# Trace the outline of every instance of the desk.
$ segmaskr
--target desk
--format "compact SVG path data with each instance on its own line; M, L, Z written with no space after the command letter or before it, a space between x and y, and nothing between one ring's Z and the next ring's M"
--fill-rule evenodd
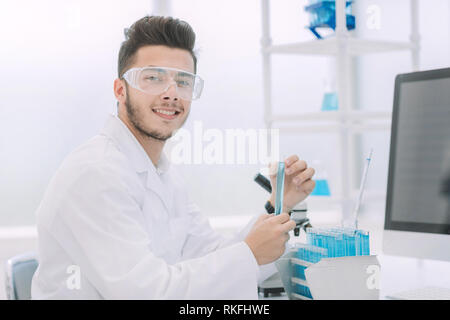
M380 291L380 299L384 299L388 295L407 290L429 286L433 286L450 288L450 262L445 262L429 260L421 260L413 258L383 255L382 250L382 241L384 226L384 215L382 211L385 209L380 209L380 211L372 212L361 216L359 222L359 228L370 231L370 241L371 253L377 255L381 268ZM250 216L242 217L233 216L235 217L221 217L211 221L215 227L229 228L231 230L236 230L251 218ZM336 224L339 216L337 212L331 211L324 211L322 212L310 212L309 215L311 220L315 226L321 226L321 224ZM258 299L265 300L286 300L287 296L285 294L281 296L270 296L266 299L261 294ZM291 236L291 242L297 241L306 242L304 232L300 232L301 237L297 239Z
M380 291L380 299L383 300L387 299L386 296L397 293L402 291L420 288L427 286L432 286L450 288L450 262L446 262L429 260L421 260L413 258L401 257L396 256L378 255L378 259L381 266ZM260 300L288 300L286 293L279 295L271 295L265 298L262 294L258 295Z
M450 262L436 261L394 256L379 255L379 259L381 267L380 296L382 299L388 295L407 290L421 288L427 286L433 286L437 287L450 288Z

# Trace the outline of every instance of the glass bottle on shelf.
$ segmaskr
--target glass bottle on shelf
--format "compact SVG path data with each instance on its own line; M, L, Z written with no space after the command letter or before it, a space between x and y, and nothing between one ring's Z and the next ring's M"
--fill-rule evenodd
M315 174L312 179L316 182L316 183L315 187L313 191L310 195L315 196L331 196L331 194L329 186L327 173L321 161L319 160L315 160L313 161L312 162L312 168L314 168L315 172Z
M336 81L327 79L324 82L324 93L323 97L321 110L324 111L331 111L338 110L338 99L335 82Z

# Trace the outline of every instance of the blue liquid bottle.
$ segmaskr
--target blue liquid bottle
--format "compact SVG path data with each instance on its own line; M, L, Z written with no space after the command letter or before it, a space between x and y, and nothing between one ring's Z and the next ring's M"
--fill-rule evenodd
M324 111L333 111L338 110L338 98L334 82L333 80L326 80L325 82L324 89L324 93L323 97L321 110Z
M331 196L331 194L328 181L327 174L323 166L319 160L316 160L312 162L312 167L315 169L316 173L313 179L316 183L315 187L312 193L310 194L313 196Z
M335 92L325 92L323 97L322 106L322 111L331 111L338 110L338 104L337 93Z

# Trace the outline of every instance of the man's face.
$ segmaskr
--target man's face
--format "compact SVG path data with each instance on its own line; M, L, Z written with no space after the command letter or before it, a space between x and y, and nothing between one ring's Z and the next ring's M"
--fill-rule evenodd
M158 95L152 95L138 90L132 87L124 80L122 80L125 84L126 97L124 103L126 109L123 113L127 119L128 124L133 126L142 135L159 140L164 141L171 137L178 128L182 127L188 116L190 109L191 101L183 100L178 96L174 85L170 86L168 90ZM185 50L171 48L164 46L146 46L139 49L136 53L135 62L130 68L153 66L174 68L194 73L194 64L193 59L189 52ZM176 111L174 115L167 115L159 112Z

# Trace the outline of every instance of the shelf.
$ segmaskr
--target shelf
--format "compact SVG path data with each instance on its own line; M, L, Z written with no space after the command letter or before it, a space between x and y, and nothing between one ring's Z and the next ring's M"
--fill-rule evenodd
M326 198L312 197L311 203L341 204L344 212L351 210L350 206L356 198L352 181L347 178L354 175L356 167L349 165L356 160L356 153L360 151L352 147L354 143L353 135L373 131L390 132L392 114L389 107L386 112L376 111L365 111L361 108L355 110L351 96L355 83L355 72L348 72L356 62L351 57L373 54L405 51L411 54L412 70L419 70L420 62L420 36L417 24L419 17L418 0L410 0L411 24L411 31L408 39L404 41L391 41L356 38L354 32L347 30L346 25L345 0L336 1L335 11L336 21L335 34L325 39L312 39L308 41L300 41L292 43L272 43L270 32L270 15L269 0L261 0L262 26L261 52L263 65L264 119L268 128L274 128L279 130L280 134L304 134L325 133L336 134L340 139L340 166L342 179L339 188L340 195ZM336 111L320 111L320 106L316 112L289 114L275 114L272 105L272 54L312 55L337 58L335 70L340 109ZM379 194L368 193L363 196L367 200L381 198Z
M320 121L339 121L345 119L351 121L359 121L382 120L391 120L392 112L366 111L352 111L348 112L338 111L319 111L321 112L299 113L295 114L275 115L269 117L269 121L280 122L288 122L293 121L297 122L302 121L309 121L313 120Z
M389 130L391 129L391 125L390 123L386 123L384 124L355 124L348 128L348 129L351 134L362 133L366 132L367 131L378 131Z
M268 46L262 49L264 53L283 54L323 55L338 55L340 47L347 48L347 53L354 56L394 51L411 50L416 48L415 44L411 42L402 42L386 41L362 39L346 37L339 38L335 37L319 40L312 40L303 42L283 44Z

